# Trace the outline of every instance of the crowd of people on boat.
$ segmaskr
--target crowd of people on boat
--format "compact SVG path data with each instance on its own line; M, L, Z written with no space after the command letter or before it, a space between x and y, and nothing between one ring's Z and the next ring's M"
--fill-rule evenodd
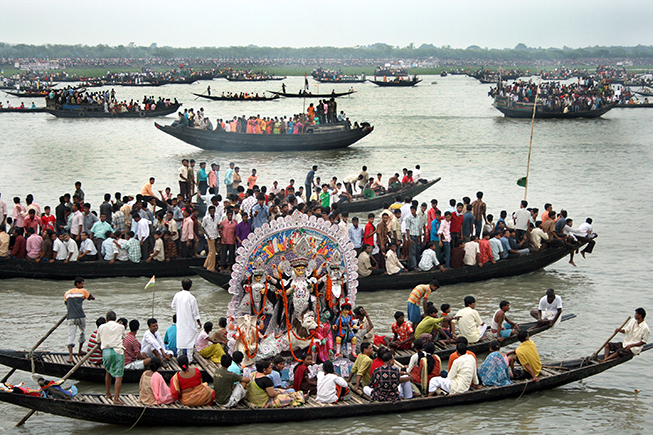
M497 98L507 98L511 108L517 103L533 103L537 93L538 104L542 105L547 112L574 112L596 110L615 101L615 92L609 84L602 81L597 81L591 77L579 78L576 83L566 84L559 82L543 82L539 85L531 80L527 81L520 80L510 84L498 83L496 87L490 89L489 96Z
M523 201L519 210L509 216L503 209L495 223L493 215L487 214L482 192L477 192L475 202L468 197L450 200L448 210L439 210L437 199L432 199L429 207L401 194L403 190L427 181L422 177L420 164L412 170L402 168L403 178L397 172L384 183L382 173L373 178L366 167L341 179L321 180L316 164L308 171L303 185L296 186L293 178L284 189L275 179L271 187L259 186L257 169L252 169L246 178L232 161L222 174L219 165L184 159L177 172L180 194L174 195L170 186L156 192L156 179L152 176L137 195L106 194L96 211L86 199L80 181L76 182L74 192L63 194L54 210L49 206L41 208L30 193L22 204L20 197L14 197L12 214L8 214L6 203L0 197L0 257L22 258L33 261L63 262L97 260L111 262L170 261L177 258L199 257L202 252L208 255L204 267L214 271L217 261L223 271L229 271L235 260L235 251L252 231L281 216L286 216L296 211L328 220L346 230L358 256L360 276L402 273L406 271L432 271L485 264L518 257L565 244L587 244L581 254L591 253L595 243L591 217L576 228L564 209L556 213L548 203L542 212ZM396 201L385 203L379 216L370 213L364 226L355 215L350 220L348 211L339 211L340 204L363 200L369 195L385 194Z
M303 355L277 356L271 359L246 358L242 351L229 351L227 318L219 318L216 330L211 321L202 324L197 300L191 293L192 281L187 278L182 281L182 289L172 299L173 323L161 338L157 319L149 318L141 343L137 337L141 322L118 317L113 310L96 320L97 329L90 335L87 350L91 364L105 367L107 396L118 404L124 370L145 370L141 376L139 400L146 405L172 404L176 401L189 407L217 404L231 409L245 399L251 408L273 408L302 405L312 395L318 403L332 404L351 397L351 390L374 401L397 401L420 397L459 394L472 389L505 386L524 378L538 383L544 370L536 345L530 338L530 329L521 329L520 325L509 319L510 303L502 300L487 325L476 309L476 298L467 295L463 301L464 307L452 314L452 305L445 303L438 309L432 301L439 286L437 280L416 287L410 292L407 302L407 316L401 311L395 312L390 335L378 335L367 311L361 306L354 308L345 299L333 324L333 335L339 337L337 326L345 316L352 321L345 335L351 343L354 362L347 364L348 375L334 365L340 355L308 349ZM67 309L69 363L74 362L73 349L78 343L80 356L84 355L85 327L84 301L96 299L84 288L84 278L76 278L75 287L63 294ZM637 308L634 319L617 331L625 334L624 342L607 343L603 361L639 353L650 336L644 308ZM530 315L534 318L536 327L553 327L562 321L563 299L549 288ZM213 362L213 388L204 382L199 368L191 363L199 357L201 367L207 371L207 362ZM468 347L486 343L490 353L479 367L476 354ZM521 344L514 350L504 353L499 347L509 338L511 343L516 338ZM168 384L158 372L161 368L177 370ZM451 348L446 367L437 353ZM403 351L409 364L399 364L394 358ZM115 378L115 395L110 391Z
M215 126L203 109L196 110L192 108L178 112L177 118L170 126L191 127L209 131L222 132L230 132L254 134L302 134L309 127L327 124L342 123L348 129L353 127L343 111L337 114L335 101L332 97L331 100L322 100L315 106L311 102L305 114L296 114L291 116L265 117L250 115L235 116L231 119L216 119ZM353 128L360 128L356 121Z
M46 98L46 106L60 108L65 105L73 106L92 107L102 108L105 113L121 113L160 110L165 109L173 105L177 107L178 103L175 97L174 102L168 98L158 97L144 95L141 101L128 100L119 101L116 97L116 93L114 89L104 91L92 92L88 92L84 90L75 89L70 87L59 89L51 89Z

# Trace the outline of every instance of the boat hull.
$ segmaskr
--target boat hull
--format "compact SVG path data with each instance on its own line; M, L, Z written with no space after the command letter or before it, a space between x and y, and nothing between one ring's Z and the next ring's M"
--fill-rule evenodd
M397 196L404 198L408 196L414 197L430 188L442 178L438 177L437 179L424 183L419 183L409 188L403 189L399 191L395 191L376 196L371 199L365 199L355 200L338 204L338 211L357 212L367 212L382 209L384 203L392 204Z
M615 107L616 102L595 110L591 110L575 112L571 111L567 112L550 112L544 111L544 106L538 104L535 114L535 118L540 119L567 119L590 118L596 118L603 115ZM526 118L531 119L533 116L533 103L516 103L511 107L509 107L509 101L505 98L496 98L493 106L507 117L512 118Z
M99 106L92 106L92 108L56 109L46 108L45 111L50 114L62 118L143 118L162 117L176 112L181 105L182 104L174 104L167 108L158 110L131 112L118 113L112 112L104 112L103 108Z
M246 98L236 98L217 96L204 95L195 93L191 93L195 96L215 101L244 101L248 102L263 101L267 101L279 99L280 97L279 95L275 95L271 97Z
M447 406L464 405L511 398L559 387L600 373L630 360L634 357L630 355L602 363L589 362L585 359L570 360L557 363L561 370L552 371L553 375L540 377L539 382L525 381L517 381L507 386L483 388L478 390L471 390L464 393L413 399L396 402L372 402L366 399L359 398L355 401L333 405L321 405L280 408L259 408L249 409L242 405L234 409L226 409L215 406L196 408L191 408L181 405L144 407L137 402L137 396L128 396L128 402L120 406L113 405L102 400L99 395L81 395L72 400L53 399L10 393L0 393L0 401L52 414L78 419L109 424L149 426L219 426L264 423L294 422L321 419L359 417L382 414L397 414L405 412L429 410Z
M411 87L417 84L423 80L419 79L417 80L409 80L387 81L371 80L367 80L381 87Z
M176 138L196 147L208 150L244 152L242 151L265 152L288 151L310 151L339 149L348 147L373 132L373 127L367 127L345 130L332 127L325 127L307 128L307 134L262 134L234 133L221 131L217 132L185 127L164 126L154 123L158 129Z
M386 290L400 290L411 289L418 285L427 283L437 278L441 286L450 285L466 282L475 282L521 275L539 270L556 262L572 252L577 246L566 246L552 248L529 255L520 257L502 260L495 263L486 263L483 267L477 266L466 266L459 268L451 268L443 272L439 270L432 272L408 272L392 275L382 275L363 277L358 277L357 292L370 292ZM223 288L227 288L231 277L227 274L218 272L211 272L196 266L193 271L208 281Z
M191 266L201 266L206 258L180 258L166 262L153 261L136 263L130 262L116 262L112 264L106 261L93 261L64 263L59 261L54 263L29 261L24 259L0 259L0 278L24 278L58 280L73 280L80 275L88 279L122 277L138 277L145 276L170 277L194 275Z

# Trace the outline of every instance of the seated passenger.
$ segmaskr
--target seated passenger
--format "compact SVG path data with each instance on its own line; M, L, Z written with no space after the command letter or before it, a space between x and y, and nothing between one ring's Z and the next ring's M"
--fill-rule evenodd
M441 361L439 356L435 355L435 347L434 343L430 342L424 346L424 351L417 352L418 356L418 362L412 369L410 373L412 377L412 382L421 387L421 390L425 395L428 391L428 385L431 379L437 376L440 376L441 366Z
M426 248L423 252L418 266L421 271L429 271L434 270L437 268L444 272L445 268L442 266L438 260L436 250L436 243L433 241L429 241Z
M225 353L223 348L215 336L209 336L213 328L212 322L205 322L203 330L199 335L196 341L196 349L202 357L209 359L215 363L220 363L222 357Z
M145 354L141 352L141 346L135 334L138 332L140 324L138 320L134 319L128 323L130 332L126 334L125 338L123 340L125 369L138 370L142 370L150 364L150 360Z
M375 401L389 401L396 402L400 400L400 390L401 376L399 370L394 365L394 359L391 352L385 352L382 356L383 365L375 370L371 378L370 385L363 388L364 393L370 397Z
M317 394L317 379L308 377L310 373L309 368L313 363L312 356L310 353L305 356L304 361L296 366L294 374L294 380L293 387L295 391L300 391L305 394Z
M348 382L341 377L335 374L333 363L330 361L324 361L322 371L318 372L317 379L317 394L316 401L323 403L336 403L349 393Z
M475 298L471 296L466 296L464 299L465 308L458 311L454 316L459 319L453 319L452 326L456 324L459 328L459 335L464 336L470 344L476 343L485 333L487 326L482 320L479 314L475 309L476 303Z
M285 367L285 359L280 355L276 355L272 362L272 371L268 376L273 382L273 386L276 388L287 389L289 385L283 378L284 374L283 371ZM286 369L285 375L287 379L288 374ZM293 392L292 388L289 392Z
M213 377L213 383L215 394L215 402L228 408L234 407L245 397L247 385L250 381L250 379L232 372L226 369L233 363L231 357L227 354L223 354L221 358L221 364L219 368L215 370Z
M430 380L428 392L429 396L434 396L439 393L438 390L446 394L454 394L466 392L473 386L480 389L476 366L476 359L471 355L467 354L467 345L461 341L456 347L457 353L461 355L454 362L446 378L440 377L435 377Z
M107 323L105 317L99 317L96 321L96 329L91 335L88 342L87 351L88 353L97 343L97 329L101 324ZM91 355L88 360L89 363L100 366L102 363L102 351L99 346ZM71 363L74 361L70 358L67 362Z
M506 317L506 313L510 310L510 304L506 301L501 301L499 305L500 307L495 313L492 319L491 326L491 330L492 334L496 334L496 339L499 341L516 334L519 332L519 326L515 323L511 321Z
M539 376L542 366L537 348L533 341L529 339L529 332L525 330L519 332L518 337L521 343L517 349L508 353L509 356L510 366L513 371L515 379L522 379L530 377L536 382L540 381L538 377ZM523 373L515 373L514 368L514 364L516 360L518 360L523 369Z
M389 347L395 349L406 350L411 348L414 338L414 332L410 322L406 322L404 312L398 311L394 313L395 322L392 326L391 329L394 335L393 340L386 340Z
M158 371L161 367L161 360L157 357L150 359L148 369L142 374L139 385L139 401L144 404L152 406L162 404L172 404L176 399L170 394L170 389L161 375Z
M397 244L393 242L389 245L389 249L385 253L385 257L386 271L388 275L393 275L399 273L401 273L405 271L404 267L398 259L396 254L397 248Z
M302 392L285 393L281 393L273 387L272 381L268 376L272 370L270 362L261 360L256 362L256 373L254 379L247 384L246 400L253 406L260 408L279 408L289 406L301 406L304 402L304 396Z
M487 356L478 371L478 374L483 385L488 386L499 386L508 385L512 383L511 379L512 375L510 370L509 359L506 355L499 350L500 346L498 340L492 340L489 345L491 353Z
M447 338L446 336L440 336L441 325L445 318L436 316L438 311L436 307L432 305L429 305L426 310L426 314L415 329L414 337L421 339L423 343L435 342Z
M172 377L170 384L170 391L172 396L186 406L201 406L210 405L215 400L215 393L207 384L202 382L202 376L198 368L189 368L188 358L184 355L178 356L178 363L182 370L178 372Z

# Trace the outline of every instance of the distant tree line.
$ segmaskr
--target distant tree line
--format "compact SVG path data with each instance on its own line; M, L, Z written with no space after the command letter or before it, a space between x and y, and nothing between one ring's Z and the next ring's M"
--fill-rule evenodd
M474 45L464 49L447 46L437 47L431 44L424 44L418 47L411 44L403 48L381 43L366 46L344 47L307 47L303 48L246 46L177 48L152 44L148 46L138 46L134 44L112 46L101 44L95 46L81 45L63 45L53 44L37 45L0 43L0 59L11 59L112 58L194 58L227 60L234 59L283 59L300 61L308 59L374 60L379 59L427 59L432 58L458 60L517 61L572 61L576 59L653 59L653 46L640 45L632 47L613 46L609 47L598 46L581 48L533 48L520 43L515 48L494 49L484 48Z

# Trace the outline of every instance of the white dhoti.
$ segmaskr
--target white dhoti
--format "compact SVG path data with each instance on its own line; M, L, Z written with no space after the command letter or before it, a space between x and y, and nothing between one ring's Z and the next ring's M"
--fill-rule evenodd
M198 322L200 319L196 298L188 291L182 290L175 295L171 304L171 308L176 312L177 322L177 349L188 356L189 362L193 360L193 351L198 335Z
M429 381L429 385L428 390L429 393L434 392L439 388L449 394L452 382L450 379L437 376L433 378Z

